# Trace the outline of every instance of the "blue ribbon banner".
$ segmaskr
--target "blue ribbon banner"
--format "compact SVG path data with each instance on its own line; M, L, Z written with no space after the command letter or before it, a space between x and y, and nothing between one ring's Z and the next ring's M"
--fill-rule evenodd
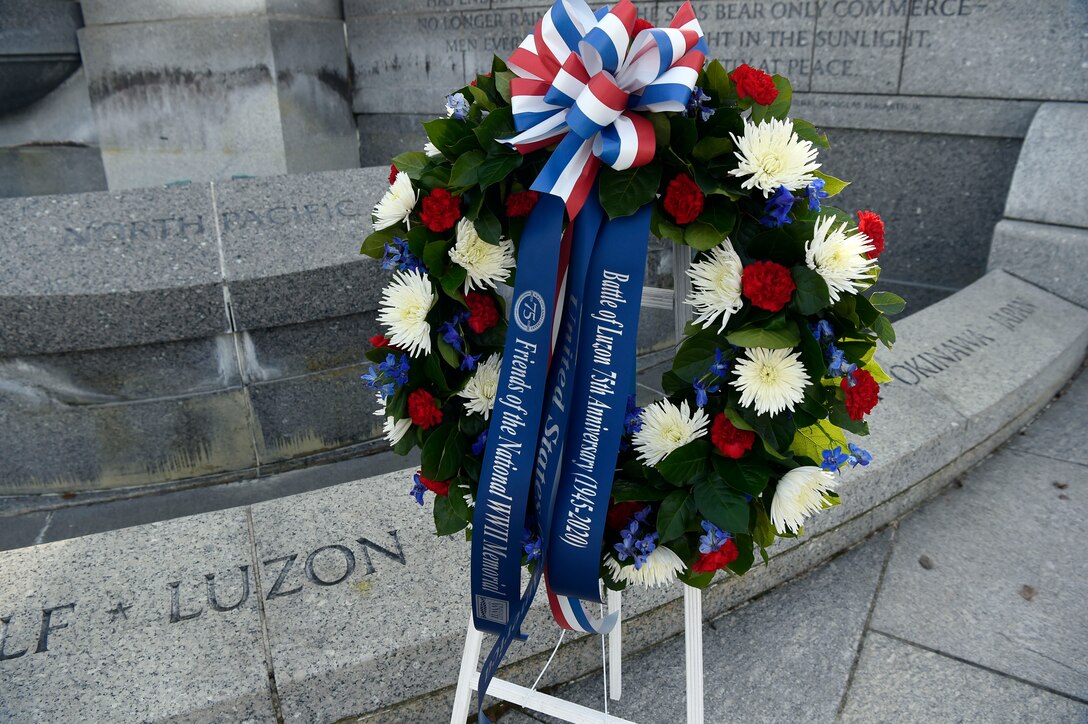
M548 377L548 393L533 473L531 513L535 514L540 538L540 558L535 565L523 597L519 601L512 618L502 630L481 668L478 690L480 703L479 724L488 722L483 713L483 698L512 641L516 638L540 583L547 554L549 526L557 488L556 483L561 462L574 379L575 360L582 305L581 300L594 242L603 219L603 211L598 204L587 205L575 221L562 322ZM521 547L510 554L520 561ZM518 283L522 281L523 272L519 268ZM521 242L524 251L528 233ZM477 496L477 515L481 504Z
M499 635L480 672L478 722L487 723L482 707L487 688L514 638L525 637L519 632L545 569L555 590L587 600L598 600L600 545L629 390L634 388L634 356L649 229L650 205L630 217L607 222L594 191L575 221L562 324L554 356L549 355L554 315L551 305L558 279L556 240L562 236L563 202L555 196L542 195L528 220L519 251L518 270L500 379L474 511L471 580L474 624L478 630ZM521 538L532 483L532 510L540 527L541 553L523 597L520 591ZM563 552L553 556L549 549L558 545Z

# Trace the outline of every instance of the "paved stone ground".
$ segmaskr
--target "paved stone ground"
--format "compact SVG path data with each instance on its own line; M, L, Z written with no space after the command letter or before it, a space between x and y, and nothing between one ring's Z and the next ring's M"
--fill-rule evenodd
M1088 722L1088 559L1083 554L1088 534L1088 374L1083 374L1031 425L947 491L893 527L880 532L829 563L709 623L704 630L706 722L968 722ZM625 659L623 699L609 704L609 712L644 724L685 721L684 639L676 638ZM599 672L552 692L596 709L604 705ZM513 710L499 719L504 724L534 724L551 719Z

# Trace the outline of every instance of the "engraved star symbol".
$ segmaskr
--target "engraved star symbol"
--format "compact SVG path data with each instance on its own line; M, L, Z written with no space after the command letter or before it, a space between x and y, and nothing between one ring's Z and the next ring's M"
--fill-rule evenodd
M127 620L127 610L132 608L131 604L125 604L122 602L118 602L114 608L108 611L111 616L111 623L119 619L119 618Z

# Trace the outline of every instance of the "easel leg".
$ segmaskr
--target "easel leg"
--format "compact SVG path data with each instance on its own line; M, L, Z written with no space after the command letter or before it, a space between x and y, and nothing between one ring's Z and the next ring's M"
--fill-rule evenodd
M451 724L465 724L468 719L474 685L474 679L478 676L477 671L483 636L473 625L472 615L470 611L466 637L466 641L460 669L456 694L451 716Z
M704 719L703 704L703 666L701 589L685 586L684 600L685 610L685 631L687 698L687 724L703 724Z
M609 691L611 700L620 700L622 693L622 614L621 610L622 596L621 592L609 590L607 595L608 613L620 612L620 619L613 630L608 636Z

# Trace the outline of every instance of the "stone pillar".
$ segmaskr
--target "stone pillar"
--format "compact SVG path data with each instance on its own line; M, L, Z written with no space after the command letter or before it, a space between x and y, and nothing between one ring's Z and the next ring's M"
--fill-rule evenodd
M351 110L349 72L340 0L86 0L83 5L86 26L78 35L110 190L162 184L182 180L200 181L357 167L358 141Z

